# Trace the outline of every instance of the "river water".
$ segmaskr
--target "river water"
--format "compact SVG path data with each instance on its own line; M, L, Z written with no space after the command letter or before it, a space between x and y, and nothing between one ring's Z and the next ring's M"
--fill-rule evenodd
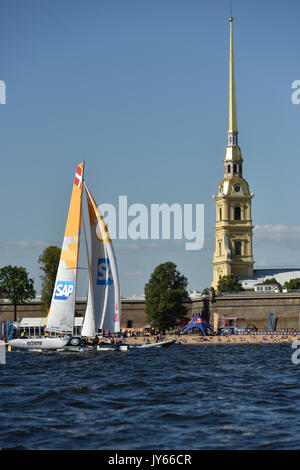
M166 349L148 350L132 350L128 352L66 353L8 352L6 358L6 365L0 365L0 449L117 449L121 450L164 449L300 449L300 427L299 423L300 399L300 365L291 363L292 347L286 344L252 345L218 345L172 346Z

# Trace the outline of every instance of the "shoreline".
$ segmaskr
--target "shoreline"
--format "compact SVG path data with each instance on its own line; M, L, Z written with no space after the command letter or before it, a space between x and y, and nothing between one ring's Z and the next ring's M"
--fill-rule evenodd
M291 344L296 341L300 341L300 335L241 335L219 336L208 336L204 337L200 335L191 335L187 336L173 335L164 335L164 341L176 340L177 344L182 346L187 345L205 345L244 344ZM144 336L134 337L126 337L124 344L139 346L145 343L149 339L151 343L155 343L154 337ZM2 340L0 340L0 346L9 346L9 343ZM99 344L107 343L103 338L99 342Z
M283 344L292 343L295 341L300 341L300 336L292 335L242 335L220 336L209 336L205 337L196 335L187 336L183 337L171 335L166 335L164 340L172 340L177 339L182 343L179 345L205 345L212 344L216 345L227 344ZM141 345L148 339L149 337L127 337L124 343L131 345ZM156 342L150 337L150 343Z

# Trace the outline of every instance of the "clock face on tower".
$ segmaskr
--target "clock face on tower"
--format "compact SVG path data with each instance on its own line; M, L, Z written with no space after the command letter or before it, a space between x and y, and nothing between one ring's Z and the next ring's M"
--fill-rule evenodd
M234 186L235 193L236 191L237 193L240 192L240 185L237 184L235 185Z

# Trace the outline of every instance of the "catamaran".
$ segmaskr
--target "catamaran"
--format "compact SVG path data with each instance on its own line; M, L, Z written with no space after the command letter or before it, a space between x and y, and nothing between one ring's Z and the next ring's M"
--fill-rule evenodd
M81 226L83 219L89 277L88 297L83 325L80 337L91 338L96 336L99 329L116 333L120 331L121 309L119 279L116 260L109 232L93 197L83 178L84 172L84 161L77 166L59 264L52 298L49 313L46 319L45 331L47 336L40 338L19 338L8 341L10 346L25 349L34 349L43 350L47 349L62 350L68 349L72 350L82 342L73 336L75 309L75 300L78 266ZM89 253L85 224L82 212L82 203L83 185L85 189L88 207L91 238L91 257Z

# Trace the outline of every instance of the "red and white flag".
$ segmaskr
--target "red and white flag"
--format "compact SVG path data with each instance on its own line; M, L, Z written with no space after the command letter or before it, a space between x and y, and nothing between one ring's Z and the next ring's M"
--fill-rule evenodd
M79 166L78 165L75 176L74 184L80 189L82 184L82 168Z

